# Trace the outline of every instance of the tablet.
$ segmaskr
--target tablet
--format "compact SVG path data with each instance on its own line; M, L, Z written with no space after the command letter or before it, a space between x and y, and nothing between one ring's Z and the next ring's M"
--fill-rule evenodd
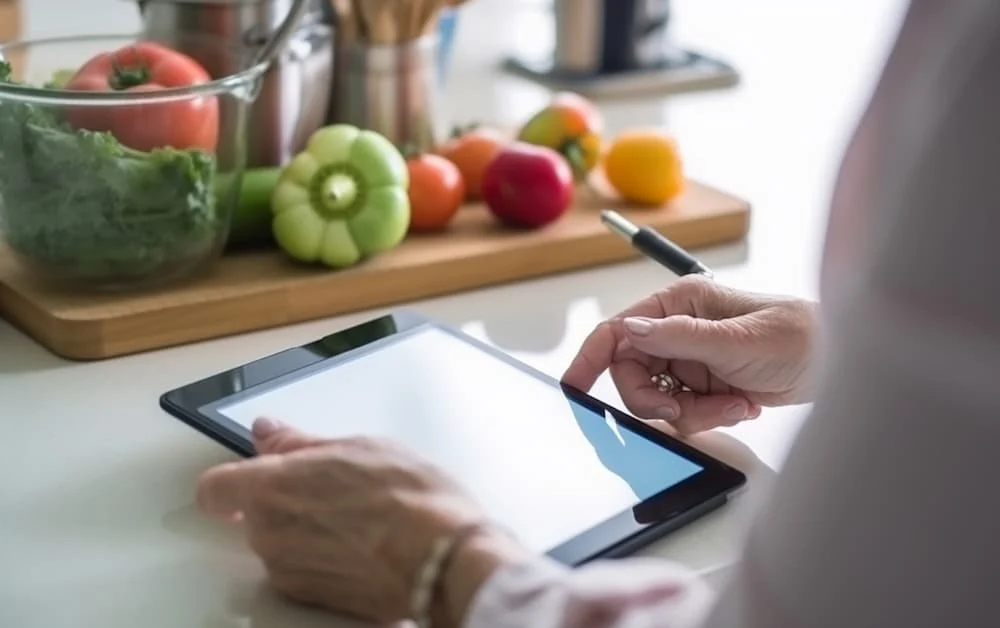
M625 555L724 504L745 482L744 474L608 404L559 382L495 348L446 325L411 312L397 312L339 331L309 344L271 355L165 393L159 402L164 410L240 455L253 456L250 427L255 419L265 415L323 437L371 436L393 439L461 481L492 519L514 533L526 546L568 565Z

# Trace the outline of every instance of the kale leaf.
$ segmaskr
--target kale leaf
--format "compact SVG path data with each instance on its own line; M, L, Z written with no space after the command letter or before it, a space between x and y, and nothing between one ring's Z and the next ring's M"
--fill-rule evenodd
M226 227L217 206L214 184L216 166L214 156L199 150L157 149L147 153L123 146L109 133L74 129L63 121L56 106L32 104L0 96L0 232L10 248L26 260L43 267L82 278L136 277L157 272L162 268L193 263L220 244ZM12 83L9 64L0 62L0 83Z

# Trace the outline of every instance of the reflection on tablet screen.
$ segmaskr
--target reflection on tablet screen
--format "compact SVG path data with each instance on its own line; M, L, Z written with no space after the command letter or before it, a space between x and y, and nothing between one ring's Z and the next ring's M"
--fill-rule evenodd
M405 445L459 479L491 515L537 552L546 552L616 514L698 473L702 467L633 433L599 412L566 397L565 393L436 328L426 327L370 352L286 384L207 409L249 427L258 416L270 416L319 436L338 437L361 435L390 438Z

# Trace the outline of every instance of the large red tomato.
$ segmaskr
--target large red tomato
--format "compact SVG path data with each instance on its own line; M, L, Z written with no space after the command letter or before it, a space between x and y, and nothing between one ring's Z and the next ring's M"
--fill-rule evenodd
M219 128L219 109L216 96L207 96L164 102L129 105L75 106L66 112L66 119L76 128L111 132L122 144L138 150L147 151L162 147L180 149L199 148L213 153L217 147ZM211 81L211 77L197 61L179 52L153 42L142 42L99 55L86 62L65 85L67 90L100 91L150 92L202 84Z

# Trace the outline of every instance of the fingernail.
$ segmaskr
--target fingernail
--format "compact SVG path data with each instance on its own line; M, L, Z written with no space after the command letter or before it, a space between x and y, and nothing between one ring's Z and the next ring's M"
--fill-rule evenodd
M655 415L658 420L667 421L671 421L677 418L677 413L675 409L671 407L667 406L656 408Z
M254 421L252 431L254 436L258 438L265 438L271 435L277 431L282 427L281 423L275 420L265 417L261 417Z
M724 413L725 418L732 421L740 420L745 418L747 414L747 406L743 403L735 403L727 408Z
M649 334L653 327L652 322L644 318L631 317L624 319L623 324L628 331L639 336L644 336Z

